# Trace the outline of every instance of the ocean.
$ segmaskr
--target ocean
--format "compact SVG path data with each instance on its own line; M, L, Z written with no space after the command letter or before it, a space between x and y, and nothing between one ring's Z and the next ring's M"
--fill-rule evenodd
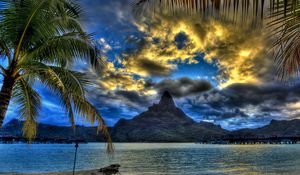
M297 144L293 145L208 145L189 143L114 143L115 150L114 154L110 155L105 152L105 143L90 143L88 144L80 144L78 150L78 155L76 165L76 170L87 170L96 169L113 164L121 164L121 175L184 175L221 174L300 174L300 145ZM0 173L9 173L13 172L22 173L32 173L61 172L72 171L73 165L75 148L74 145L64 144L34 144L30 145L24 144L0 144Z

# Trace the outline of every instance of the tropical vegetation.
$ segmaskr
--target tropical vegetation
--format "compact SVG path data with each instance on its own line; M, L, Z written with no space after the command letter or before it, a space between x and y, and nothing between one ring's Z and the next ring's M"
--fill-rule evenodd
M92 104L88 102L85 96L86 88L91 82L87 76L82 73L71 70L73 64L80 59L89 62L95 70L99 68L100 64L98 57L98 52L89 34L84 31L80 23L81 17L83 12L79 5L70 0L0 0L0 74L2 77L2 86L0 94L0 127L2 127L7 111L9 104L12 100L17 105L20 118L24 120L23 132L25 137L31 140L37 135L37 119L41 105L41 96L35 89L35 84L41 84L55 95L67 113L72 126L75 127L75 115L83 117L92 123L96 122L98 125L98 130L103 131L110 141L109 136L104 121L99 113Z

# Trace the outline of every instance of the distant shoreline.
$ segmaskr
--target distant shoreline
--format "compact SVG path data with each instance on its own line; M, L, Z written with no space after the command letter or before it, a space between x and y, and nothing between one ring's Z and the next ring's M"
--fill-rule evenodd
M173 128L184 121L189 123L190 119L186 116L177 116L176 110L180 110L176 108L174 115L179 121L172 124L165 121L161 121L166 130L173 131L167 135L159 128L154 127L153 132L143 130L149 126L143 126L143 123L149 123L146 119L151 118L150 113L145 119L145 121L140 123L141 127L140 128L123 126L125 128L110 128L111 132L111 136L114 143L193 143L216 144L254 144L258 143L260 144L264 143L269 144L293 144L300 143L300 120L280 121L272 120L269 125L255 129L244 129L233 131L228 131L223 129L219 126L209 123L204 122L200 123L194 123L194 125L186 125L192 127L183 127L187 130L185 132L181 128L176 129ZM76 129L76 135L74 135L74 130L70 127L62 127L45 124L39 124L38 134L33 143L54 144L73 144L76 142L82 143L93 142L105 142L105 138L102 134L96 135L96 127L82 127L78 126ZM26 139L23 138L22 131L22 127L23 123L17 120L13 120L0 129L0 143L27 143ZM119 124L123 125L126 120L121 120ZM125 133L117 134L117 130L121 131ZM189 128L199 128L195 130L189 130ZM183 131L185 134L177 134ZM134 134L130 134L132 131Z
M214 142L113 142L113 144L175 144L173 143L182 144L190 144L209 145L281 145L296 144L300 144L300 142L299 141L295 142L289 140L283 141L268 141L270 140L264 141L258 141L254 142L250 141L236 142L231 143L225 142L218 142L212 141ZM38 145L52 145L50 144L57 145L72 145L76 143L55 143L57 142L51 143L38 143L32 142L34 143L21 142L17 142L1 143L0 141L0 144L7 145L19 144ZM106 142L82 142L78 144L90 144L101 143L106 144Z
M52 173L27 173L29 174L23 173L0 173L0 175L71 175L74 173L70 172L54 172ZM80 171L76 172L76 175L104 175L103 173L99 172L97 171L99 170L89 170L87 171Z

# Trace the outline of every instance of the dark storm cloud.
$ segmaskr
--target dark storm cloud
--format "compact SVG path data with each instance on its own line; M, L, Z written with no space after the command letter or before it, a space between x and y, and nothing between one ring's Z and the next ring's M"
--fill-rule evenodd
M174 97L185 97L191 95L196 95L200 93L205 92L211 89L211 85L208 81L204 80L195 80L187 78L181 78L179 79L175 79L173 80L169 79L163 80L157 83L152 81L145 81L144 85L144 91L150 90L154 90L158 92L157 95L145 95L142 91L132 90L105 90L105 88L98 86L100 85L95 84L95 88L89 91L88 96L93 101L104 101L106 104L117 105L121 103L126 106L132 107L138 109L142 109L148 107L159 99L163 92L167 90L171 92Z
M287 103L293 103L299 101L300 97L300 83L298 83L291 86L282 84L257 85L243 84L237 84L230 86L223 90L223 93L230 97L230 101L229 101L228 105L234 106L238 106L243 107L250 104L253 105L259 105L263 106L264 104L268 104L274 106L281 105Z
M189 109L195 113L193 114L196 114L201 115L203 119L216 120L216 121L221 120L233 118L247 118L250 116L245 113L238 108L228 108L224 107L220 108L215 108L214 105L210 104L198 104L196 105L192 105L191 109Z
M196 94L210 90L212 87L210 83L208 81L204 80L195 80L185 77L186 78L174 79L176 80L168 79L164 80L155 85L155 88L157 88L159 92L168 91L173 95L176 97L185 97L191 95Z
M247 84L235 84L221 90L213 90L209 92L203 94L197 97L193 102L201 104L209 104L215 107L223 106L230 107L245 107L249 105L257 106L261 106L264 111L271 111L275 106L284 104L289 103L294 103L300 100L300 83L291 86L279 84L257 85ZM269 106L272 105L273 107Z
M227 126L235 124L236 125L245 122L252 126L252 125L265 123L273 119L290 119L297 118L299 114L298 108L290 109L288 105L294 104L300 101L300 82L293 85L275 84L256 85L244 84L235 84L219 91L215 89L197 96L188 98L183 104L190 104L189 109L202 116L202 119L224 122L227 121Z
M169 75L170 71L168 68L158 62L153 61L148 59L141 59L137 62L136 66L140 67L139 68L144 70L148 75L157 76L165 76Z
M205 115L204 119L211 119L220 120L236 117L248 117L248 115L247 115L239 110L240 109L236 109L231 111L224 111L226 110L221 111L207 108L207 109L200 111L202 115Z
M122 118L129 119L133 117L146 110L150 103L154 101L154 99L148 99L152 97L149 97L138 94L138 92L134 91L107 91L104 89L98 88L91 89L87 94L87 97L92 104L101 112L101 114L105 119L105 120L109 126L113 126L118 120Z
M148 100L147 96L140 95L138 92L134 91L116 91L115 94L117 97L118 95L120 99L121 98L126 101L132 103L136 104L138 106L142 106L147 107L151 104Z
M127 91L119 90L111 91L107 91L103 89L95 89L93 90L87 94L88 97L92 102L95 106L100 107L106 106L109 107L113 107L126 108L134 109L134 111L142 111L152 103L149 102L153 101L152 97L145 96L141 94L140 94L136 91Z

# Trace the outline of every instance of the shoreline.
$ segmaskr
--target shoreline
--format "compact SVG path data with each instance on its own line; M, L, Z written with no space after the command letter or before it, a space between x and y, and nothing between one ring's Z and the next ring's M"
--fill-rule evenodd
M0 175L73 175L73 172L53 172L51 173L0 173ZM83 171L79 171L75 172L75 175L105 175L105 174L101 172L97 172L100 170L98 169L96 170L91 170Z
M191 144L210 145L300 145L300 141L296 141L298 142L287 140L289 141L279 141L273 142L275 141L269 141L262 140L258 141L251 141L235 142L231 143L219 141L220 142L113 142L113 144ZM4 143L0 142L0 145L73 145L76 143L30 143L30 144L26 142L18 142ZM97 144L101 143L102 144L107 144L104 142L88 142L86 143L79 143L80 145L93 144ZM0 174L1 175L1 171Z

